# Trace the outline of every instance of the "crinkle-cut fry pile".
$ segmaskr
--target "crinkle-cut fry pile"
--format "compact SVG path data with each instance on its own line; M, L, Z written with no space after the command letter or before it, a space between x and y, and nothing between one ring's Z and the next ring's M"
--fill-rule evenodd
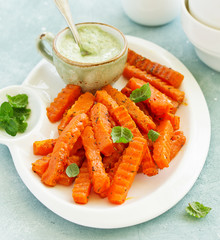
M169 167L170 162L177 154L185 143L186 139L182 131L179 131L180 123L180 117L175 115L184 98L184 92L178 89L183 79L183 75L172 69L149 60L129 49L127 62L123 74L128 80L127 85L120 91L108 85L92 94L87 92L83 94L80 87L69 84L61 91L47 109L48 119L52 122L60 121L58 128L59 137L55 139L40 140L33 143L33 151L35 155L41 155L41 158L32 163L32 170L37 173L45 185L53 187L57 184L68 186L73 184L72 197L77 204L84 204L88 202L91 189L102 198L107 197L110 202L116 204L122 204L126 200L128 192L132 185L136 174L142 173L148 176L154 176L163 168ZM114 143L111 136L111 131L114 126L121 126L129 129L134 138L128 143ZM149 83L151 94L150 98L138 103L133 102L129 97L132 92L146 84ZM66 168L73 162L79 167L79 173L77 177L67 177ZM154 142L147 136L151 129L160 134Z

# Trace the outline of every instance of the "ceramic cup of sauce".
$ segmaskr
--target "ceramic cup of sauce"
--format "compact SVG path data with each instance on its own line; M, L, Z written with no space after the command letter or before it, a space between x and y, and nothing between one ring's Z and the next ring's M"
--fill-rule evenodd
M82 23L76 24L83 47L91 54L84 56L81 55L79 47L75 42L69 28L66 28L60 32L55 36L51 33L44 33L39 36L37 40L37 48L42 55L46 59L55 66L57 71L66 84L73 84L81 86L83 91L93 91L98 89L117 80L123 72L127 57L127 50L128 48L126 39L122 32L115 28L109 25L101 23ZM45 42L49 43L51 50L46 47Z
M180 8L180 0L121 0L122 2L122 6L126 14L134 21L140 24L150 26L157 26L165 24L171 21L178 15Z

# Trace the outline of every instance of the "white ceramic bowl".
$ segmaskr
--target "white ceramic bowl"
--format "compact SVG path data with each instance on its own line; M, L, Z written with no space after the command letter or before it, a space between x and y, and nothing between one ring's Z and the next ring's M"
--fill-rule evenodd
M165 24L171 21L178 15L180 8L180 0L122 0L122 5L125 12L132 20L138 23L143 25L154 26Z
M220 0L188 0L189 10L190 14L204 24L216 29L220 30Z
M196 52L199 58L206 64L210 67L217 71L220 71L220 30L210 27L202 23L196 19L189 13L188 6L188 0L182 0L181 7L181 13L182 25L185 32L187 36L191 42L195 47Z

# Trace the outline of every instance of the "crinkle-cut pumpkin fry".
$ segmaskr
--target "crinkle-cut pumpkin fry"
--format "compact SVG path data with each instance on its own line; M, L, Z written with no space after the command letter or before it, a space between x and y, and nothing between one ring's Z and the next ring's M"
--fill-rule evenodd
M101 90L96 92L96 101L100 103L101 103L106 106L110 114L112 114L112 113L118 106L118 105L114 99L105 91L103 90Z
M159 173L158 172L157 166L154 161L152 157L149 149L147 145L146 147L146 152L142 160L141 164L141 168L143 173L148 176L153 176Z
M77 100L81 93L81 87L75 85L69 84L64 88L62 90L57 96L47 109L47 115L49 120L53 123L59 121L62 117L65 111L66 110Z
M166 95L165 95L155 88L150 84L149 85L151 93L151 94L150 98L142 102L146 103L151 112L157 115L160 115L171 112L170 111L171 107L173 107L170 101L167 97ZM137 78L132 77L128 82L127 86L133 90L139 89L141 87L147 83L142 80Z
M164 114L160 116L154 116L154 120L156 121L160 121L159 122L163 120L170 120L171 124L172 124L173 128L174 131L178 130L180 127L180 117L175 115L171 113L167 113L169 114Z
M98 146L97 146L94 134L93 129L91 126L87 126L81 135L86 157L87 158L89 171L92 181L94 192L99 193L106 191L109 187L110 185L110 181L108 176L105 170L103 165L102 160Z
M159 168L162 169L169 166L170 159L171 145L171 138L173 134L173 129L172 125L169 120L163 120L157 128L157 132L160 134L157 140L154 142L153 147L153 158Z
M98 103L94 105L91 110L91 118L93 129L95 134L95 138L97 142L98 147L101 153L106 156L110 156L114 151L114 146L113 142L111 138L111 124L109 120L108 113L106 106L100 103Z
M33 144L33 151L35 155L40 155L45 156L52 152L57 140L58 139L45 139L47 140L35 141Z
M114 110L113 115L112 115L116 122L121 126L129 129L135 138L136 137L141 137L141 134L135 123L131 117L130 116L126 108L122 105L120 106Z
M71 148L70 156L75 155L77 152L79 150L83 147L82 142L82 141L81 137L79 137L76 142L73 146L72 150Z
M72 192L72 196L75 202L79 204L86 204L88 201L89 196L91 189L92 186L89 172L88 167L87 160L85 160L82 165L80 169L79 175L77 176L75 180L74 185Z
M75 155L69 156L67 160L67 165L69 165L73 163L76 163L78 167L82 167L81 166L85 158L85 152L84 150L80 150L78 151L77 151Z
M165 82L164 82L160 79L155 77L150 74L147 74L146 72L139 69L134 66L129 66L131 65L127 64L126 65L123 72L124 77L125 77L128 79L132 78L130 77L135 77L140 79L146 82L148 82L153 86L166 95L170 97L174 100L181 104L183 102L185 94L184 92L179 90L179 89L172 87L174 86L169 85Z
M164 119L170 120L171 124L172 124L173 128L174 131L178 130L180 127L180 117L170 113L166 114L165 113Z
M138 68L159 78L168 83L176 88L178 88L181 84L184 78L184 76L180 73L168 67L155 62L153 62L146 58L129 49L128 52L127 62L132 65L136 66Z
M118 159L111 167L111 168L108 173L108 176L110 180L110 184L111 184L114 176L118 168L118 167L120 164L122 160L122 154ZM109 195L108 194L109 189L99 194L99 195L101 198L105 198Z
M73 177L68 177L65 171L61 173L58 180L57 179L57 184L63 185L66 186L70 186L73 182L75 178Z
M49 162L51 158L51 154L46 155L48 156L43 156L42 158L37 160L33 163L32 164L32 170L36 173L41 177L42 175L46 170L48 168ZM71 163L75 163L79 166L77 167L81 167L83 161L85 157L85 155L84 151L80 150L75 154L77 155L73 155L69 157L68 156L67 165L73 164ZM59 179L58 182L59 184Z
M62 132L73 117L78 115L79 114L83 113L87 114L89 112L93 105L95 100L95 98L92 93L87 92L83 94L78 98L78 99L66 113L63 117L58 127L58 130L59 134Z
M121 89L121 93L122 93L128 97L130 97L131 92L132 94L132 89L128 88L130 87L125 86L125 87Z
M110 156L104 157L103 160L103 165L105 169L105 170L108 174L110 170L118 160L120 158L121 154L120 152L116 151Z
M38 159L33 163L32 164L32 168L33 172L37 173L40 177L41 177L48 167L51 156L50 153L48 156L44 156L40 159Z
M57 139L45 139L47 140L35 141L33 144L33 151L35 155L38 155L45 156L51 153L52 153L54 147L56 143ZM82 141L80 137L79 138L74 145L72 150L71 151L70 155L74 155L78 150L82 148Z
M152 119L146 106L143 102L137 102L139 103L135 103L139 108L143 113L144 111L144 114L151 118L152 121ZM120 91L128 97L130 97L131 92L132 94L132 89L130 89L127 85Z
M175 114L180 104L176 101L171 98L172 97L167 96L167 97L170 101L172 105L171 110L170 108L170 113Z
M132 118L138 126L141 129L146 132L147 132L151 129L155 129L156 127L155 123L146 115L137 107L133 101L132 101L122 93L116 89L111 86L112 85L108 85L103 88L119 105L123 105L128 111Z
M122 204L126 199L129 190L132 184L138 170L141 162L145 153L146 145L146 141L144 138L140 137L137 137L133 138L128 147L123 154L122 159L114 176L112 183L108 192L108 198L111 203L118 204Z
M186 137L184 135L182 131L175 131L173 134L173 135L171 139L171 147L170 160L172 160L177 154L185 143L186 141Z
M59 177L59 176L64 170L66 163L67 165L67 160L70 154L70 152L73 147L73 146L79 137L82 133L85 127L88 123L88 118L86 114L81 114L76 116L70 121L68 125L61 134L58 139L53 150L49 164L48 168L42 176L41 181L45 184L49 186L55 186Z
M144 111L145 116L146 115L153 121L152 117L151 117L146 105L142 102L140 102L136 103L136 104L143 113Z

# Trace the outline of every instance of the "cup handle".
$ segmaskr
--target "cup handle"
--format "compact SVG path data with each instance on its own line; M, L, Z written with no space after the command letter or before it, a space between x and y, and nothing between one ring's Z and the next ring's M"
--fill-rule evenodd
M45 41L50 44L51 50L53 46L54 36L52 33L48 32L46 33L42 33L37 39L36 46L39 51L44 58L48 61L53 64L53 56L51 52L51 51L48 50L45 45L44 42Z

